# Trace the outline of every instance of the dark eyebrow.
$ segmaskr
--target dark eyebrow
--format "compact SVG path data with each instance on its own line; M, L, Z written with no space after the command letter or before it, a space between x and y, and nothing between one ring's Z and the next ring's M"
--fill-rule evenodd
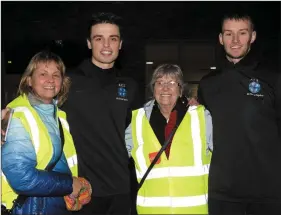
M103 37L103 35L94 35L93 38L99 37ZM120 38L120 36L118 35L110 35L110 37L115 37Z
M102 35L101 35L95 35L91 38L102 37Z
M243 29L238 30L240 31L245 31L243 30L249 31L249 29L247 28Z
M249 31L249 29L247 28L243 28L245 29L239 29L239 31L245 31L243 30ZM223 31L223 33L226 32L232 32L232 30L229 30L227 29Z

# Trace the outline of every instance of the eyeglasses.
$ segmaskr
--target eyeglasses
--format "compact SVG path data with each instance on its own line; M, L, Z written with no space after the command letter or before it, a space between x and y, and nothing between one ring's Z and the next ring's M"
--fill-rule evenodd
M179 86L181 85L177 82L173 81L166 82L162 81L156 81L155 83L155 87L159 88L160 89L164 88L164 86L167 86L167 88L176 88L174 87Z

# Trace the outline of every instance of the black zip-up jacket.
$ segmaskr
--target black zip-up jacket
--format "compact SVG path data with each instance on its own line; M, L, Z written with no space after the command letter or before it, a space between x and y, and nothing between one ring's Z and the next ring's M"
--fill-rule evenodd
M281 128L280 124L281 114L281 86L280 73L272 71L262 64L256 54L251 52L237 64L230 63L225 57L219 69L210 73L201 80L198 91L199 102L206 106L211 113L213 121L213 136L214 147L210 169L209 180L209 197L222 200L245 202L281 202Z
M71 77L72 83L68 99L62 109L66 111L71 133L73 137L77 152L78 158L78 168L79 176L84 177L91 183L93 191L93 196L99 197L125 193L130 193L130 175L128 167L129 159L124 140L127 112L133 109L137 108L137 87L136 82L129 78L118 77L118 71L114 68L104 70L94 65L90 59L84 61L74 73L67 74Z

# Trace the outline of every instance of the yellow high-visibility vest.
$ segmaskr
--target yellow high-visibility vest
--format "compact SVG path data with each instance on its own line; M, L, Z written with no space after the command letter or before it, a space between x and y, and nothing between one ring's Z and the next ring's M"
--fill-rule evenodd
M36 168L42 170L46 168L51 159L53 155L53 148L50 136L46 127L40 118L38 114L30 104L25 94L18 97L7 105L14 110L13 118L17 118L20 119L24 127L28 132L29 134L36 153L37 163ZM58 109L57 112L62 125L64 136L65 141L63 151L67 160L68 164L73 176L78 176L78 167L77 156L75 148L72 137L69 131L69 126L66 120L66 113ZM18 194L15 193L8 183L6 178L2 172L1 183L2 181L2 202L9 210L13 205L12 201L17 198Z
M208 176L211 157L211 153L207 153L206 131L204 107L200 105L189 109L178 128L173 138L169 158L163 152L158 162L152 169L138 193L137 198L137 208L138 214L208 214L207 204L208 194ZM137 178L139 183L153 159L162 147L153 131L145 114L145 110L142 108L137 110L133 111L132 120L132 130L133 144L132 157L134 158Z

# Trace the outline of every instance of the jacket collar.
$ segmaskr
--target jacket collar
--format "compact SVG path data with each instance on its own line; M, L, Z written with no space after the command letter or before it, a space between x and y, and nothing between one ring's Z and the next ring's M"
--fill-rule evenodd
M259 64L261 60L261 53L256 50L253 46L246 56L237 63L235 64L231 62L227 59L225 55L220 57L219 56L218 69L222 72L224 72L232 69L239 70L239 71L244 73L248 73L256 69Z
M106 74L110 74L117 73L115 69L115 67L108 69L103 69L99 67L92 63L91 59L90 58L85 60L79 65L79 72L88 77L93 77ZM101 73L103 74L98 74Z

